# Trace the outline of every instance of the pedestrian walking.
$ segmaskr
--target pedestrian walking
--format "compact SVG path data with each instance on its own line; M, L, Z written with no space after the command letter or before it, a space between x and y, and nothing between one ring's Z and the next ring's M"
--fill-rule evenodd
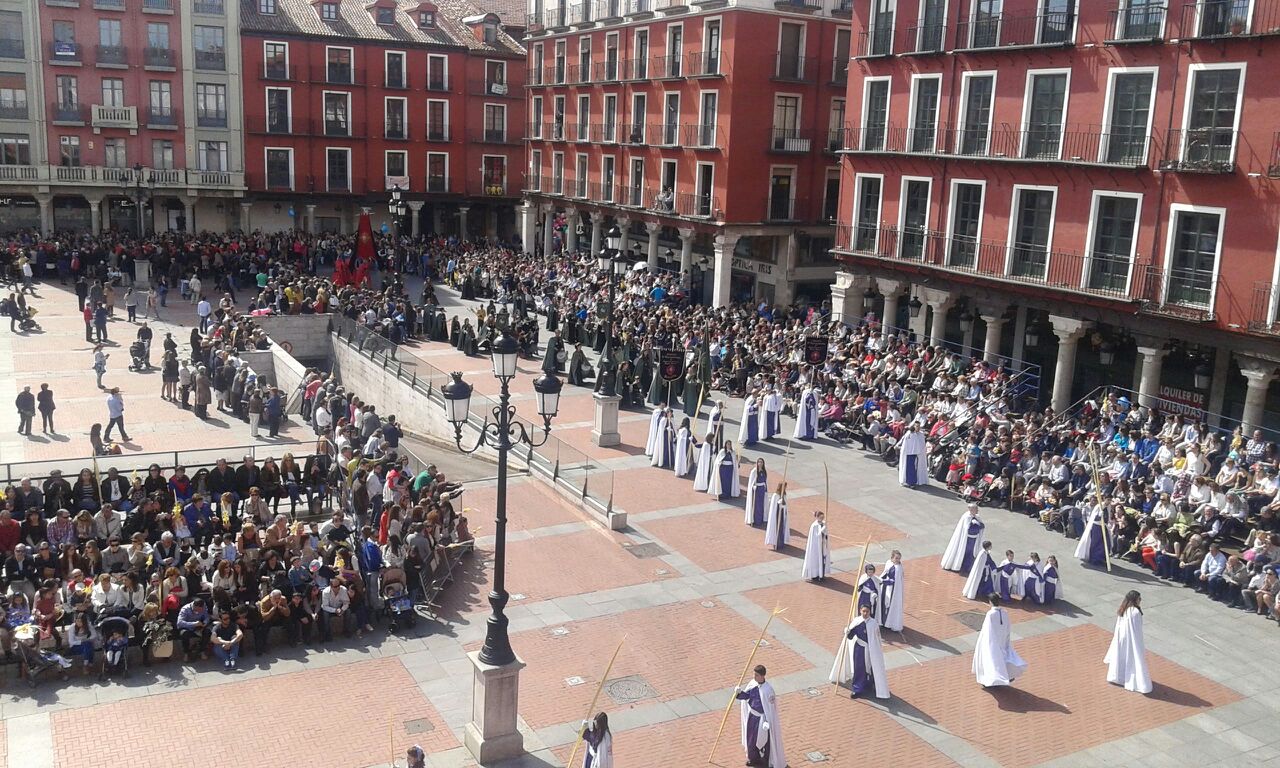
M97 342L102 343L108 341L107 329L108 315L108 311L106 305L102 303L98 303L94 309L93 318L94 328Z
M127 442L131 440L127 433L124 421L124 401L119 388L112 388L106 400L109 416L109 421L103 435L103 439L109 441L112 429L118 425L121 439Z
M265 402L261 391L255 388L249 396L247 409L251 435L255 440L259 435L259 425L265 409Z
M136 322L138 299L133 287L131 286L126 289L124 297L124 303L127 314L127 318L129 322Z
M27 436L31 436L32 424L36 408L35 396L31 393L30 386L24 386L22 391L16 396L15 405L19 416L18 434Z
M196 309L199 320L199 329L202 334L208 333L212 311L211 303L205 297L201 296L197 305Z
M77 275L74 286L78 302L79 311L84 311L89 295L90 287L88 282L83 275Z
M148 289L146 296L146 302L145 317L148 318L160 319L160 315L158 310L160 305L156 289Z
M36 396L37 402L37 407L41 414L42 418L42 432L49 434L57 434L54 426L53 417L53 413L56 408L54 400L54 394L47 383L42 383L39 391Z
M99 389L103 389L102 379L106 371L107 360L110 355L103 350L103 346L99 343L94 346L94 362L92 368L95 371L97 379L97 385Z
M276 388L272 388L264 403L264 412L267 420L269 431L269 435L273 438L278 437L280 425L283 417L284 403L282 394L280 389Z

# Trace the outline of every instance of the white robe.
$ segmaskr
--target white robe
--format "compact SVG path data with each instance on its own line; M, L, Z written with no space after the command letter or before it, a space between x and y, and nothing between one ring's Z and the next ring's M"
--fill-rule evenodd
M709 438L700 445L697 461L697 468L693 486L695 491L706 491L710 485L711 472L714 462L714 452Z
M705 431L708 436L709 441L713 441L721 437L721 433L723 428L723 414L721 409L718 405L712 409L707 418L707 425Z
M663 416L659 419L656 437L653 441L650 454L651 458L650 465L656 467L661 467L665 459L671 460L674 467L674 450L669 457L666 452L671 449L671 443L667 439L668 430L673 428L668 417Z
M989 552L983 551L978 554L973 563L962 592L963 596L969 599L985 599L989 593L979 594L979 590L981 586L984 569L990 568L990 589L995 591L998 587L996 580L998 576L995 570L995 563Z
M584 741L585 752L583 765L587 765L587 757L591 759L591 768L614 768L612 749L612 732L607 732L601 740L598 746L594 747L588 742Z
M996 590L997 594L1001 593L1002 580L1008 580L1008 590L1010 599L1020 599L1024 598L1023 582L1025 571L1015 568L1010 575L1006 576L1002 571L998 571L996 575ZM1019 565L1006 558L999 563L998 568L1002 568L1009 564Z
M738 439L738 444L743 445L747 443L749 418L752 407L756 405L756 441L764 439L763 428L763 418L757 405L755 396L750 395L744 402L739 426Z
M1007 613L1003 608L993 607L986 614L975 648L972 669L978 683L985 687L1010 685L1015 679L1025 673L1027 665L1011 646L1011 624Z
M716 455L715 460L711 463L709 485L707 491L710 495L719 496L725 491L724 495L734 498L739 497L741 493L739 471L736 454L722 449ZM721 485L720 466L725 459L732 459L733 463L732 480L732 487L724 490Z
M793 432L793 439L808 439L805 435L811 432L816 440L817 435L818 413L818 406L815 391L811 388L806 388L803 393L797 406L797 414L795 426Z
M963 569L963 563L967 549L972 549L972 555L975 559L981 548L981 536L977 537L971 546L968 541L968 528L974 517L967 509L957 524L949 543L942 557L941 566L944 570L959 572Z
M811 525L808 533L802 570L802 578L809 579L825 577L830 573L831 567L830 545L825 523L815 520Z
M767 509L765 539L766 545L776 550L784 549L788 545L789 535L788 504L784 496L774 493L771 498Z
M750 527L753 523L753 511L755 507L758 471L759 472L758 468L753 466L749 474L745 496L744 519L744 523ZM766 526L767 524L768 508L765 504ZM763 492L767 498L769 492L766 488Z
M1123 616L1117 617L1114 634L1103 661L1108 665L1107 678L1108 682L1121 685L1127 690L1146 694L1152 692L1153 688L1145 656L1145 645L1143 633L1143 615L1137 607L1129 607Z
M770 438L780 430L779 421L780 421L782 406L782 398L776 390L772 390L763 397L763 412L773 414L773 422L776 428L774 432L770 433L762 427L761 434L761 439L766 439ZM767 417L761 420L763 425L767 424L769 420Z
M694 464L694 459L692 451L692 436L687 428L681 427L677 434L674 458L674 471L677 476L683 477L688 475Z
M904 435L899 444L900 452L898 467L898 479L901 484L906 485L908 481L907 472L909 465L914 465L915 469L914 482L911 487L924 486L929 482L926 450L928 445L924 432L916 431L909 431Z
M1093 545L1093 536L1101 534L1098 525L1094 524L1104 520L1104 508L1100 505L1095 504L1086 519L1083 535L1080 538L1074 553L1077 558L1088 562L1090 555L1090 551ZM1104 535L1104 546L1106 544Z
M903 617L905 590L904 579L904 570L901 564L896 564L889 560L884 564L881 579L881 624L886 628L900 633L903 628ZM891 573L893 578L893 584L887 584L886 579Z
M753 679L743 688L745 692L757 687L761 688L762 722L757 739L757 749L766 743L770 744L769 768L786 768L787 763L782 739L776 694L770 683L757 684ZM747 744L747 728L749 707L746 701L740 701L741 731L740 744L745 751Z
M858 638L848 639L849 633L858 626L865 623L867 627L867 664L872 676L875 688L875 697L881 699L890 699L890 690L888 685L881 637L878 623L875 618L863 619L860 615L846 628L842 637L843 650L837 649L836 660L828 680L838 685L851 682L854 674L854 656L857 644L863 642Z
M651 418L645 451L645 455L652 456L660 433L660 421L664 412L664 407L658 407L654 409Z

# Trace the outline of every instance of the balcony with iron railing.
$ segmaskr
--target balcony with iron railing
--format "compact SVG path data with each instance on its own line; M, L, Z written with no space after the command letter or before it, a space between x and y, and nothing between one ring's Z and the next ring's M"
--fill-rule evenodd
M630 59L623 61L623 67L624 79L634 81L644 81L650 79L650 62L648 57L637 57L639 58Z
M589 140L594 143L598 143L613 144L618 142L618 135L621 130L617 122L607 122L605 123L595 123L589 124Z
M591 9L591 2L579 2L571 4L570 9L569 18L571 24L587 24L592 22Z
M1184 5L1181 30L1183 39L1222 39L1280 35L1280 0L1200 0Z
M509 190L510 186L504 178L488 173L481 172L473 174L468 184L469 192L473 190L478 194L489 197L505 197L515 194L515 190Z
M71 103L60 101L56 101L50 104L49 119L56 125L83 124L88 122L89 105L78 103Z
M568 9L562 4L555 8L545 10L543 14L543 23L546 29L550 31L562 30L568 28Z
M226 111L202 111L198 109L197 112L196 123L197 127L206 128L226 128L228 125L228 117Z
M723 61L721 51L691 51L686 53L685 73L688 77L697 78L721 77L726 74L722 69Z
M128 50L126 47L117 45L98 45L95 49L95 64L99 66L110 67L128 67Z
M812 82L814 75L813 71L818 61L814 58L794 55L778 54L775 59L773 79L778 81L791 82Z
M176 51L166 48L148 47L144 49L144 66L150 68L172 69L176 67Z
M682 52L651 57L649 72L650 78L659 80L680 78L685 76L685 56Z
M718 197L711 194L695 193L676 193L674 197L675 201L675 215L686 218L711 219L719 219L723 216Z
M1144 303L1141 309L1145 312L1196 322L1212 322L1216 316L1213 305L1218 287L1218 276L1210 271L1148 265L1142 270L1144 274L1142 299Z
M91 125L96 128L104 128L136 130L138 126L138 108L134 106L123 107L102 105L92 105Z
M213 71L226 71L226 59L225 52L221 50L196 50L194 53L194 65L196 70Z
M618 59L596 62L594 66L594 74L595 80L600 81L612 82L618 80L620 76L621 63Z
M1162 5L1134 4L1128 0L1117 0L1117 7L1109 11L1109 20L1105 42L1112 44L1153 42L1162 40L1166 18L1166 7Z
M828 129L827 140L824 146L824 151L832 154L840 152L845 146L847 129L843 128Z
M544 78L544 68L536 67L531 67L526 69L526 86L531 87L536 87L549 84Z
M653 11L653 0L626 0L626 15L633 17L637 17L646 14L651 14Z
M397 141L406 141L411 139L411 132L409 126L405 120L390 120L384 121L381 135L383 139Z
M485 128L480 136L483 143L498 144L505 144L510 143L508 140L508 134L505 129L489 128Z
M425 137L428 142L446 142L450 141L450 130L447 124L441 125L428 123L425 130Z
M795 12L812 13L823 9L823 0L774 0L774 5L775 9Z
M923 125L909 128L890 123L886 125L849 125L844 130L846 152L935 155L1010 162L1041 162L1133 168L1148 167L1152 138L1143 130L1104 132L1101 126L1081 125L1031 125L1016 127L1003 124L994 128Z
M869 258L900 263L912 263L933 269L993 281L1034 285L1050 289L1114 300L1132 302L1148 300L1147 267L1133 264L1129 259L1094 254L1090 256L1062 251L1052 251L1043 245L982 240L967 236L953 236L919 227L894 227L876 223L863 225L837 225L836 251L846 257Z
M321 135L326 137L343 138L366 138L366 129L365 125L347 118L337 117L323 117L317 118L316 123L320 130ZM307 121L308 126L311 121Z
M796 127L774 127L771 132L770 149L775 152L792 153L806 153L810 151L812 143L809 131Z
M1265 333L1280 333L1280 322L1277 318L1277 310L1280 310L1280 285L1266 281L1259 281L1254 284L1253 296L1248 324L1248 330Z
M939 53L945 51L946 25L940 22L913 25L908 27L899 42L900 52L906 54L921 55Z
M1239 132L1231 128L1206 127L1189 129L1172 129L1164 140L1163 154L1158 167L1163 171L1215 174L1227 174L1235 172L1235 159Z
M589 189L588 198L593 201L604 203L615 203L619 202L623 199L624 189L620 184L593 181L588 183Z
M572 62L567 65L565 75L566 84L578 84L590 82L592 67L589 62L584 66L577 62Z
M646 131L646 124L642 123L626 123L622 124L622 130L624 131L626 143L635 146L641 146L649 143Z
M891 56L895 53L894 38L894 27L892 23L878 23L869 29L859 32L854 58L860 59Z
M193 13L197 14L221 16L225 15L225 4L224 0L195 0L193 3Z
M682 144L686 147L693 149L708 150L724 149L725 145L725 139L722 128L716 124L686 124L682 126Z
M124 11L126 7L125 0L93 0L93 9L99 10Z
M673 121L657 123L651 123L647 126L649 139L651 144L662 147L672 147L679 146L683 135L687 135L687 130L682 130L682 124Z
M764 213L761 220L774 223L801 221L805 218L807 207L806 201L797 198L790 194L780 192L776 194L769 194L763 202Z
M173 0L143 0L142 9L144 13L152 13L169 14L173 13Z
M181 122L179 111L171 107L154 107L148 107L146 114L146 124L148 128L176 128Z
M298 79L298 71L297 66L287 65L282 62L274 61L264 63L262 71L262 79L272 81L293 81Z
M955 49L960 50L985 50L1035 47L1068 46L1073 44L1075 33L1075 12L1064 11L1030 15L1015 15L1000 13L983 15L962 20L956 27Z
M594 0L592 13L593 17L596 21L604 23L615 23L622 20L625 8L625 4L624 0Z
M364 84L363 80L359 77L360 73L353 65L345 63L330 63L326 62L312 67L310 75L313 82L331 85L360 85Z
M29 116L29 110L27 104L14 104L0 105L0 120L26 120Z
M845 19L851 18L853 7L854 5L853 0L836 0L832 9L831 13L833 17Z

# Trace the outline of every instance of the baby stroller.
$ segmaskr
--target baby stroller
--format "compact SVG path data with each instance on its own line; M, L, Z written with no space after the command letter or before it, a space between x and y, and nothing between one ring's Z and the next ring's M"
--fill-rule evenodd
M41 326L34 320L34 316L38 311L34 308L29 308L25 311L19 310L18 325L21 331L28 332L41 330Z
M990 473L978 477L965 473L962 478L958 493L961 500L981 505L987 504L990 500L990 493L996 477Z
M99 674L99 679L104 681L109 675L118 674L126 678L129 674L128 663L128 653L129 635L132 628L128 618L121 616L107 616L99 621L98 626L103 645L102 665Z
M149 370L151 366L149 358L149 345L140 339L133 342L129 348L129 353L131 358L131 362L129 366L129 371L138 371Z
M71 662L59 654L39 649L39 633L36 625L28 624L16 629L14 633L21 667L25 672L27 685L34 690L37 686L39 677L46 672L55 673L64 681L67 677L67 669L71 667Z
M412 600L409 594L404 570L399 568L389 568L382 575L383 580L381 594L384 606L384 610L390 621L390 632L398 632L402 622L406 627L415 627L417 618Z

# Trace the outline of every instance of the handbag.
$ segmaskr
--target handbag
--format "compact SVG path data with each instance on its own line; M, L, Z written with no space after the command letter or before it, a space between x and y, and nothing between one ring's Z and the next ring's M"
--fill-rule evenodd
M564 349L560 349L556 354L556 359L557 363L564 363L567 358L567 354Z

